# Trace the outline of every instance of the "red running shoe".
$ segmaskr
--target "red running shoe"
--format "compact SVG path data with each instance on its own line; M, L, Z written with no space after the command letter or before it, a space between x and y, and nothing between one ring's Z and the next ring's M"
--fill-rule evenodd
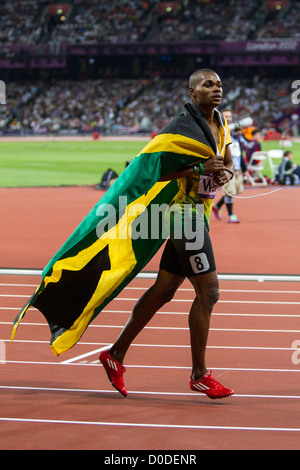
M201 380L193 381L190 377L190 386L191 390L197 391L206 394L209 398L214 399L224 398L233 395L234 391L225 387L215 380L211 375L212 371L205 374Z
M217 206L213 206L212 209L212 210L214 214L218 220L221 220L221 208L220 210Z
M111 383L125 398L128 394L124 384L123 375L127 369L125 367L115 360L110 356L109 351L104 351L100 353L99 358L104 368Z

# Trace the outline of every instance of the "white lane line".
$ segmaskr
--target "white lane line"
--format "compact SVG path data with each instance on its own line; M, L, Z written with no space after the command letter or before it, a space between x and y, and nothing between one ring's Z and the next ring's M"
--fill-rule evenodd
M41 387L19 386L1 385L0 390L18 390L52 392L91 393L113 393L118 394L118 392L114 390L91 389L62 388L50 387ZM250 394L234 394L232 398L242 398L283 399L300 399L300 395L284 395ZM170 392L148 391L130 391L130 395L146 395L169 396L195 396L195 393L191 392Z
M210 349L220 349L243 350L263 350L268 351L266 350L279 351L293 351L296 349L292 347L274 347L252 346L224 346L226 345L218 346L208 345L207 348ZM153 343L146 344L142 344L132 343L131 347L147 347L154 348L152 347L163 348L190 348L190 345L166 344L151 344ZM37 340L14 340L13 343L34 344L49 344L49 341ZM79 345L87 345L91 346L95 345L97 346L101 345L101 347L107 345L107 343L95 342L81 342L81 341L76 344ZM11 339L2 339L6 343L11 343ZM92 355L95 352L91 352ZM97 353L98 349L95 350Z
M257 332L268 333L300 333L300 330L296 330L272 329L261 329L239 328L217 328L211 327L209 331L232 332L252 332L259 333ZM150 326L146 326L143 330L162 330L160 331L168 330L189 331L189 327L178 327ZM90 329L95 328L121 329L125 326L123 325L90 324L89 327ZM22 322L22 326L28 326L49 327L48 323L42 323ZM0 321L0 325L6 325L11 326L12 322Z
M149 428L172 429L201 430L221 430L242 431L283 432L300 432L300 428L269 427L241 426L220 426L198 425L163 424L159 423L143 423L135 422L137 423L117 422L95 421L63 420L53 419L18 418L13 418L1 417L0 421L9 422L37 423L49 424L78 425L97 426L128 427Z
M291 274L238 274L222 273L218 273L218 279L226 281L248 281L265 282L269 281L292 282L300 282L300 276ZM24 276L22 275L41 276L43 271L44 270L39 269L5 268L0 268L0 275L17 275ZM157 272L145 272L143 271L137 274L136 278L141 279L157 279Z
M264 347L257 347L235 346L209 346L208 344L207 349L215 349L248 350L284 350L293 351L296 349L292 348L286 348ZM183 345L148 345L134 344L134 343L130 346L145 347L160 347L164 348L168 347L173 348L171 347L180 348L188 348L191 346ZM78 360L81 359L83 355L79 355L62 362L62 364L69 364ZM96 349L84 354L84 358L98 353L100 350ZM108 349L111 346L107 344L106 348ZM101 350L105 349L102 346Z
M84 358L88 357L91 355L89 351L88 353L83 354L78 356L75 357L77 358L72 358L68 360L61 362L61 364L68 364L72 362L74 362L74 360L80 360ZM100 348L93 351L93 354L98 354L104 350L108 349L113 345L111 344L106 344L106 345Z
M220 300L219 299L218 304L224 303L231 304L231 303L236 304L268 304L293 305L300 305L300 302L288 301L272 301L250 300ZM139 299L140 298L135 298L117 297L112 301L138 301ZM174 299L173 297L172 302L185 302L185 303L194 301L193 300L193 298L189 299Z
M275 301L247 300L220 300L219 299L218 304L225 303L229 304L233 303L234 304L264 304L295 305L300 305L300 302L288 301ZM11 298L27 298L28 300L28 295L12 294L0 294L0 297ZM112 300L113 301L138 301L139 299L138 297L134 298L130 297L131 298L121 297L117 297ZM173 297L172 302L185 302L185 303L194 301L192 300L194 299L174 299Z
M258 290L250 289L222 289L221 287L220 292L241 293L253 293L258 294L256 293L279 294L300 294L300 291L292 290L270 290L256 289ZM34 288L38 287L38 284L30 284L10 283L0 283L0 286L7 287L34 287ZM149 286L138 287L132 286L126 286L124 290L143 290L141 291L148 290ZM180 288L176 292L194 292L194 288Z
M98 359L90 362L86 361L74 362L54 362L24 361L20 360L18 361L10 360L6 361L6 364L15 364L44 366L48 365L53 366L80 366L99 367L100 363ZM267 373L265 372L276 373L299 373L300 369L287 369L251 368L247 368L225 367L223 368L215 366L211 366L210 369L217 371L226 371L233 372L231 371L242 372L260 372ZM192 368L189 366L180 366L158 365L130 365L126 364L127 369L128 368L160 369L165 370L163 369L170 370L168 369L177 370L189 370Z
M0 283L0 286L9 287L34 287L34 288L38 287L38 284L28 284L12 283Z
M237 317L235 316L246 317L267 317L271 318L276 317L291 317L296 318L300 317L300 315L296 314L278 314L268 313L264 314L256 313L231 313L217 312L213 312L213 316L232 316ZM166 311L158 311L155 315L188 315L189 313L188 311L184 312ZM100 313L113 313L130 314L133 310L123 310L105 309ZM11 310L20 311L21 307L0 307L0 310L5 310L9 311ZM28 309L28 312L36 312L41 313L33 307Z
M228 292L233 293L253 293L258 294L256 293L285 294L300 294L300 291L292 290L293 291L279 290L265 290L259 289L255 290L251 289L224 289L220 288L219 291L224 293ZM124 289L129 290L143 290L148 289L149 286L143 287L134 287L128 286ZM181 287L176 291L179 292L190 292L194 293L195 292L193 288L181 288Z
M29 298L30 296L22 294L23 295L19 294L0 294L0 297L16 298Z
M291 274L238 274L222 273L218 273L218 279L226 281L249 281L264 282L268 281L293 282L300 282L300 276ZM38 269L9 268L0 268L0 275L17 275L24 276L22 275L41 276L43 271L44 270ZM141 271L135 278L142 279L157 279L157 272L149 272Z

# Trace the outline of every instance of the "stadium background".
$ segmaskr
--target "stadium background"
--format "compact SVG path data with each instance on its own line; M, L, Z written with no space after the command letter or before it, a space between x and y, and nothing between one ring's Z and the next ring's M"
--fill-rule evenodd
M1 106L0 133L5 134L85 133L96 131L106 134L130 134L157 131L179 110L188 97L186 80L190 73L201 67L211 67L219 73L224 83L224 106L231 105L237 119L250 115L254 118L255 125L267 131L279 130L298 135L298 121L291 121L291 114L299 114L299 106L292 104L292 81L299 79L300 35L298 25L300 1L248 1L198 0L171 2L153 0L145 1L112 1L107 4L95 0L87 2L76 0L60 4L43 1L0 1L1 18L0 23L0 74L7 87L7 106Z
M209 353L210 362L218 365L217 374L226 375L226 381L237 390L236 401L212 408L200 398L186 394L188 353L180 353L182 369L168 368L175 358L171 348L164 347L161 355L159 345L187 341L168 328L186 326L183 300L189 295L187 289L172 307L177 315L168 323L168 312L156 316L153 339L147 330L139 341L160 343L143 355L129 354L126 380L133 397L125 403L117 400L101 372L90 373L98 357L90 355L93 344L110 344L118 328L125 320L124 313L131 310L130 298L122 308L121 299L115 304L116 316L104 311L95 327L88 330L84 342L61 363L47 351L48 335L37 312L32 311L13 346L9 342L12 319L39 280L38 272L102 195L88 186L98 182L104 170L112 166L119 174L127 160L134 157L148 139L177 113L187 98L187 78L196 68L211 67L219 73L224 84L224 107L231 106L236 120L250 115L264 135L263 149L280 148L283 136L288 138L296 160L300 164L299 139L299 103L292 101L292 83L300 79L299 1L226 1L218 0L167 2L153 1L75 1L57 4L46 1L0 1L0 79L6 84L6 104L0 105L0 181L1 215L0 245L1 271L1 346L6 344L6 363L1 369L1 419L4 431L0 441L0 448L180 449L207 448L299 448L299 422L293 407L299 398L297 363L291 363L292 342L299 337L297 326L299 268L297 264L299 188L288 188L271 196L234 202L242 220L238 227L212 220L212 235L221 276L222 298L216 312ZM153 281L137 279L131 288L136 297ZM123 433L127 423L144 419L154 425L132 425L129 433ZM252 188L244 196L262 194L266 189ZM32 270L30 276L18 275L15 270ZM146 270L154 272L157 268L156 258ZM110 433L105 426L113 426L113 417L119 424ZM143 384L138 380L145 362L150 369L143 370ZM167 332L161 340L159 329L162 323ZM80 363L81 352L87 354L87 360ZM150 395L155 387L159 389L157 397ZM176 429L177 419L186 426ZM229 284L236 274L239 281ZM85 437L83 431L94 425ZM263 371L268 380L260 381ZM132 290L123 295L132 298Z

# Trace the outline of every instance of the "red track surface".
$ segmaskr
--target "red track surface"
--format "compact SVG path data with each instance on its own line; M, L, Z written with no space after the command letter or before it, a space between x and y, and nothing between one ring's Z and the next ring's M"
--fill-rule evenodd
M126 400L112 388L98 359L98 350L114 341L139 296L154 281L137 278L101 313L72 350L57 358L51 352L49 346L50 333L44 318L38 311L31 309L21 324L13 344L9 340L13 319L41 279L37 276L0 275L0 354L4 363L0 365L0 449L9 449L201 450L206 449L300 449L299 400L300 351L296 349L295 341L300 342L299 283L293 282L220 281L221 297L214 311L207 353L207 362L215 377L236 391L233 397L215 401L189 390L188 385L191 363L187 319L193 293L187 280L173 300L160 311L133 344L127 355L125 381L129 394ZM236 201L242 223L236 226L212 220L212 233L219 272L299 274L296 242L299 238L299 217L295 217L295 207L299 209L299 192L291 188L268 197ZM60 189L0 190L1 206L6 208L1 225L1 265L5 267L42 268L99 197L99 193L89 188L58 188ZM146 269L157 270L157 257ZM250 190L245 195L260 193Z

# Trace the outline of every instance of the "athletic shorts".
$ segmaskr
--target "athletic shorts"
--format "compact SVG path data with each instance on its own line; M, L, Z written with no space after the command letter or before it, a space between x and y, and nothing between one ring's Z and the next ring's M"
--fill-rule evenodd
M202 249L194 250L190 250L186 248L186 240L182 239L168 239L163 252L160 264L160 268L173 274L188 278L197 275L205 274L216 271L215 259L209 233L206 227L204 227L204 239Z
M243 182L244 178L242 170L235 170L234 173L234 177L229 182L224 185L223 189L227 191L224 191L225 196L228 196L227 192L228 193L233 197L238 195L242 193L244 189L244 185Z

